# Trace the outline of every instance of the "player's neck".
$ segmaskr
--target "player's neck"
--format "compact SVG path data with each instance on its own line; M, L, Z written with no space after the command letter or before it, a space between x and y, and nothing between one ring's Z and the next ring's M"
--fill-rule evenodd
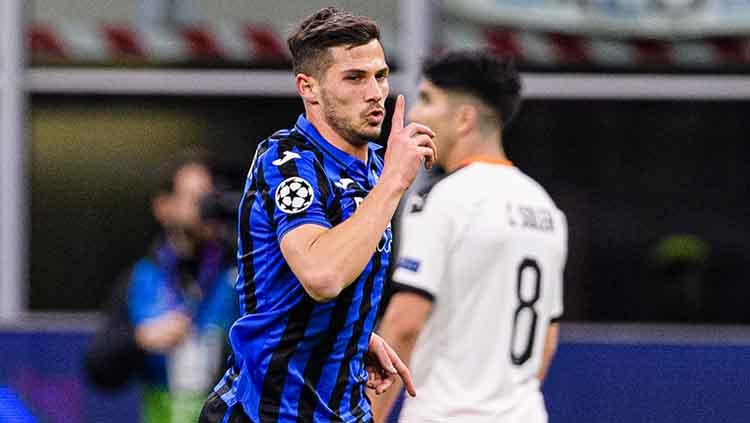
M453 148L448 153L443 166L447 172L452 172L471 163L478 161L501 164L511 164L506 155L499 140L499 136L486 139L482 139L478 133L473 135L459 140L453 144Z
M368 155L368 143L361 146L356 146L346 140L326 122L324 118L315 113L308 110L306 113L306 117L311 124L315 127L320 134L327 142L350 155L359 159L364 163L367 163Z

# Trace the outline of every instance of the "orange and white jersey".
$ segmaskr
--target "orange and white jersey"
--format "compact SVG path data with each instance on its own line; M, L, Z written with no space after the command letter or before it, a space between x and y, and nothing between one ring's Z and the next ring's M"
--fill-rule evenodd
M540 185L508 162L475 161L443 178L427 192L415 193L410 198L401 221L400 255L394 277L396 289L416 292L434 300L431 314L417 341L410 364L418 396L406 400L400 417L401 422L546 422L547 417L537 375L541 367L545 338L550 322L560 317L563 311L562 296L563 273L567 255L567 225L565 217Z

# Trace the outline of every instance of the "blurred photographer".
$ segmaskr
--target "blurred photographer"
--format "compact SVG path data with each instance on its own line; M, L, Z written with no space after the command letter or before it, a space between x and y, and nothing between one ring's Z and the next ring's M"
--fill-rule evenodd
M216 192L211 166L205 158L196 155L184 158L163 169L162 180L152 199L152 212L162 229L149 254L136 262L128 272L114 297L107 325L96 337L87 355L87 370L92 380L101 387L118 387L135 375L142 383L143 401L142 413L144 422L175 422L196 421L203 401L217 375L223 371L226 355L226 332L236 318L238 305L234 289L236 273L232 251L220 238L225 222L218 221L227 214L204 215L226 211L218 201L224 197Z

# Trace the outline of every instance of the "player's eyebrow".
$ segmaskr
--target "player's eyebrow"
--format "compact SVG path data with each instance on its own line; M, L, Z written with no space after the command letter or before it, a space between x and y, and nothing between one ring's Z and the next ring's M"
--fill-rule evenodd
M342 72L343 73L347 75L358 76L362 76L367 74L368 73L364 70L360 69L347 69Z
M352 68L350 69L346 69L341 72L348 75L355 75L360 76L365 75L369 72L368 71L363 69ZM374 73L377 75L381 75L383 74L388 75L390 70L388 66L386 66L378 70Z

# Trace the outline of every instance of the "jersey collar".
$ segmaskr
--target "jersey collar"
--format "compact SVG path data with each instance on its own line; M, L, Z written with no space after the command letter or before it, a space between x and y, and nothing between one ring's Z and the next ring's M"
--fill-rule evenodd
M341 150L330 143L322 136L312 123L307 120L303 113L298 117L295 128L325 153L329 155L337 161L341 163L346 169L356 170L366 175L375 151L380 150L381 146L372 142L368 142L368 163L366 164L357 158Z
M457 169L462 168L471 164L476 163L483 163L500 165L507 166L514 166L512 162L506 159L490 156L478 155L470 156L463 160L458 163Z

